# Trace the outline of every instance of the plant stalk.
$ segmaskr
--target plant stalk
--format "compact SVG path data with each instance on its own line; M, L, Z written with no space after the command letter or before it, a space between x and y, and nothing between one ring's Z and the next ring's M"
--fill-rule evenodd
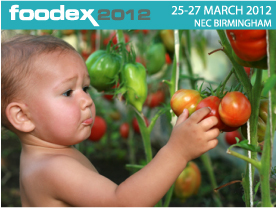
M270 191L270 180L272 153L274 135L276 122L276 103L275 98L276 88L276 84L269 92L268 116L267 123L267 127L264 142L262 158L261 159L262 167L260 171L261 188L262 204L263 207L273 207L271 200ZM268 73L270 77L276 74L276 63L275 59L276 55L276 38L275 40L276 34L276 30L267 30L268 36L267 40L268 46Z

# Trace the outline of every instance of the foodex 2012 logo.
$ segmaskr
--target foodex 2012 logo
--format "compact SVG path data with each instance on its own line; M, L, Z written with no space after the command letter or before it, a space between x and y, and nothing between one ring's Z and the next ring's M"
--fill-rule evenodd
M80 9L80 11L76 9L66 9L65 11L65 6L61 4L59 9L53 9L49 11L48 9L35 9L37 10L29 9L21 9L20 10L19 5L12 5L10 9L9 8L9 12L11 16L11 20L16 20L18 16L18 18L23 21L30 21L34 19L38 21L45 21L50 19L54 21L70 20L71 21L80 20L84 20L89 19L93 26L99 26L99 25L92 16L94 9L87 9L89 10L84 9Z

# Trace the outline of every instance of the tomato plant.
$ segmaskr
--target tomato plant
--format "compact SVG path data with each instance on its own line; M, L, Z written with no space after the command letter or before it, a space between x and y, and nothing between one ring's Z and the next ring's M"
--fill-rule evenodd
M136 133L140 134L140 130L137 119L135 118L133 118L132 123L133 128ZM147 118L145 117L144 117L147 128L149 126L149 122Z
M91 133L88 139L91 141L95 141L94 142L98 141L102 138L106 131L107 126L105 121L102 117L98 116L96 116L95 119L94 123L91 129Z
M178 116L182 113L185 108L188 109L189 113L189 116L195 111L198 104L202 99L199 92L195 90L187 89L181 89L177 91L176 91L172 97L170 103L172 109L174 113Z
M231 127L237 127L242 125L247 122L251 114L251 105L247 97L240 92L236 91L232 91L234 92L228 92L223 98L219 106L219 114L222 121L227 125Z
M121 123L120 130L120 134L122 138L127 139L129 134L129 128L130 128L128 123L123 123L122 125Z
M175 195L181 199L185 200L187 198L193 195L197 194L201 184L201 175L200 170L196 164L192 161L190 161L187 165L186 167L181 173L176 180L174 190Z
M219 105L221 101L217 96L210 96L206 98L205 98L199 102L196 108L196 110L206 107L207 107L211 108L211 112L206 116L205 115L204 119L211 116L215 116L218 120L218 124L217 124L212 128L217 128L221 130L225 127L225 125L220 118L220 116L218 110Z
M240 133L238 132L240 131L235 130L237 131L227 132L225 134L225 141L230 145L236 144L237 143L235 137L239 138L240 142L242 139L242 137Z
M153 108L160 105L160 104L164 103L165 99L165 94L163 90L158 90L157 92L148 94L147 98L145 102L145 104L151 108Z

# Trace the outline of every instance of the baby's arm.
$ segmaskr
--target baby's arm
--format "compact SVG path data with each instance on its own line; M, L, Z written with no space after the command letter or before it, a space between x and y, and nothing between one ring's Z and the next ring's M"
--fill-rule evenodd
M76 161L68 160L61 157L58 161L51 164L51 171L49 171L49 183L53 183L55 187L52 192L53 197L66 202L73 206L140 206L154 206L165 194L189 161L197 157L216 146L218 142L216 138L219 134L219 129L211 129L219 121L214 117L209 117L203 120L202 119L211 111L207 108L202 108L194 113L187 120L188 112L186 111L179 117L168 142L157 154L152 161L139 171L131 176L118 186L106 178L88 169Z

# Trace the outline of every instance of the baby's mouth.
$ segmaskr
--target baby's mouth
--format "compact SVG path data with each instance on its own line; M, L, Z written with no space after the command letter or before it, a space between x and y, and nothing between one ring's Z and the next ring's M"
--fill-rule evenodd
M91 125L93 122L93 118L89 118L83 121L84 126L85 125Z

